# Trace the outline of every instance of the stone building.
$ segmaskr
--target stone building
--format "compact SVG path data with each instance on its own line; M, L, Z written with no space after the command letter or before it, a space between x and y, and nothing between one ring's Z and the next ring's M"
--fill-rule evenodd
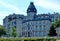
M31 2L27 10L27 16L22 15L18 14L15 14L15 13L11 15L7 16L3 19L3 24L4 26L7 30L7 35L10 36L11 36L11 28L14 27L16 28L17 37L41 37L48 36L48 34L50 27L54 21L58 20L59 18L60 20L60 14L59 13L49 14L41 14L37 15L37 8L36 10L35 6L33 2Z

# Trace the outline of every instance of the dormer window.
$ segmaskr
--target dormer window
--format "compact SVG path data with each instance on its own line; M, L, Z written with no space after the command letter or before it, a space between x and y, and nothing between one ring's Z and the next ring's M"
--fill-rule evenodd
M12 18L10 17L9 16L8 21L12 21Z
M13 21L15 19L17 19L17 17L13 17Z

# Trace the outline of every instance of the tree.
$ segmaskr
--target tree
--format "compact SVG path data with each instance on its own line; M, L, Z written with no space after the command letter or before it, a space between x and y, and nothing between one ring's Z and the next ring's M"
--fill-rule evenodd
M60 25L60 19L58 20L53 23L55 29L56 28L60 26Z
M50 28L48 35L51 36L57 36L56 30L55 29L60 26L60 19L58 20L56 20L52 25Z
M56 30L55 29L53 24L50 28L48 35L49 36L57 36Z
M1 24L0 26L0 38L2 35L6 35L6 30Z
M16 37L17 33L16 32L16 28L14 27L12 27L11 33L13 37Z

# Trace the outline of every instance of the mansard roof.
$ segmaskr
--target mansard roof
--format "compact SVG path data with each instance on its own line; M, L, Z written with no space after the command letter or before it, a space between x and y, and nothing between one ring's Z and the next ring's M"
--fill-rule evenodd
M23 23L31 21L38 21L47 20L51 21L51 16L50 18L48 14L42 14L40 15L34 15L36 16L32 18L34 19L23 20Z
M31 21L38 21L47 20L51 21L51 19L49 18L45 18L41 19L37 19L27 20L23 20L23 24L24 23Z

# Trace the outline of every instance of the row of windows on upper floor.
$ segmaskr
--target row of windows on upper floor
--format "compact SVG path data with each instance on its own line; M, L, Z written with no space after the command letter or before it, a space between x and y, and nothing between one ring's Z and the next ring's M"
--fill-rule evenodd
M35 26L28 26L30 27L26 26L22 27L23 32L25 30L36 30L34 31L38 30L36 31L41 30L47 30L51 27L48 25L49 26L45 25L38 25L40 26L37 25Z
M35 29L36 30L41 29L39 30L44 29L45 30L49 28L50 28L51 24L47 22L47 24L33 24L25 25L21 28L24 30L28 30L31 29L29 30Z
M34 25L32 26L37 25L45 25L50 24L52 23L48 20L44 20L40 21L32 21L24 23L22 24L25 25Z
M11 22L7 24L7 28L10 29L11 25L12 27L16 27L16 21L12 21L14 22ZM6 28L6 25L5 26Z
M25 25L33 25L34 26L34 25L38 25L39 24L39 25L50 24L50 22L49 21L35 21L35 22L32 22L32 21L31 22L28 22ZM16 20L8 23L8 25L7 26L10 26L10 25L16 25ZM24 25L24 24L23 25Z

